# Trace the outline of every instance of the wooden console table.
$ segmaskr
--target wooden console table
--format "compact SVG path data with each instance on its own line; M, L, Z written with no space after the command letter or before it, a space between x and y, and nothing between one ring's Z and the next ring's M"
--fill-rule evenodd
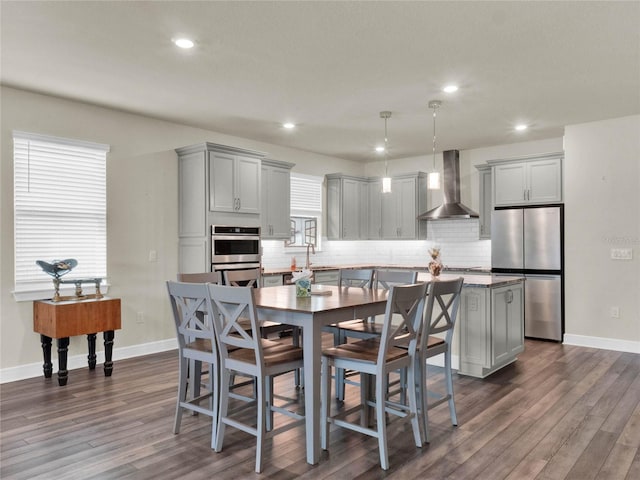
M44 376L49 379L52 375L51 348L52 338L57 339L58 357L58 382L60 386L66 385L68 376L67 365L67 360L69 337L80 335L87 335L88 347L88 364L90 369L95 369L96 363L95 345L97 332L103 332L105 351L104 376L111 376L113 368L112 355L114 336L114 331L121 328L121 302L119 298L102 298L85 300L55 302L48 300L34 301L34 331L40 334L44 358Z

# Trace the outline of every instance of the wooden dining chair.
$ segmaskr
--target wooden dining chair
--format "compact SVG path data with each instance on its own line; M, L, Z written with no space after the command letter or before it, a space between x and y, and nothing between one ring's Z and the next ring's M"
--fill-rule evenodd
M409 380L415 385L415 356L418 333L421 327L427 284L420 283L412 285L395 286L391 288L387 301L382 333L379 339L359 340L323 350L321 363L322 367L321 393L322 397L321 420L321 447L326 450L329 443L330 425L346 428L375 437L378 441L381 467L385 470L389 468L386 415L391 414L411 422L415 445L422 446L417 408L416 389L410 389L407 394L408 400L407 404L388 401L386 391L387 377L390 372L403 368L407 368ZM356 406L331 415L331 367L353 370L360 373L361 403ZM375 428L369 428L369 406L375 407L376 417ZM353 423L346 417L360 410L360 424ZM375 399L371 400L369 396L371 378L375 379ZM406 349L398 346L407 342L410 348ZM398 322L394 320L394 315L399 315L402 320Z
M208 298L208 289L206 284L198 283L185 283L168 281L167 287L177 335L179 358L179 370L178 391L174 424L174 433L178 434L180 430L182 415L185 409L197 413L208 415L212 418L211 446L213 449L218 427L219 409L218 390L218 358L214 328L210 316L202 313L207 311ZM187 388L190 381L189 372L194 363L208 366L208 380L205 393L200 393L200 376L192 375L190 383L197 383L198 388Z
M413 384L408 379L408 385L417 385L417 394L421 419L422 436L425 443L429 443L428 416L428 410L436 407L444 402L448 402L451 421L454 426L458 425L454 399L451 359L451 344L460 301L463 277L454 280L446 281L440 280L431 282L429 286L424 321L417 346L416 361L416 374L417 384ZM446 393L431 392L427 387L427 359L444 354L444 368ZM430 395L434 400L428 401Z
M237 428L256 437L256 457L255 472L260 473L263 467L263 446L266 439L304 423L304 415L274 404L273 377L278 375L297 370L303 367L303 353L301 348L290 344L272 341L262 338L254 300L254 289L248 288L214 285L209 285L209 298L220 355L220 412L215 448L218 452L222 450L226 425ZM257 391L256 402L245 403L239 409L230 410L230 378L235 372L256 377ZM295 419L276 428L273 422L273 412L285 415ZM237 413L253 406L256 408L256 421L247 421L246 415ZM249 317L251 328L247 330L240 322L243 317Z
M258 267L253 269L239 270L231 270L223 271L224 284L230 286L241 286L262 287L261 275L261 271ZM290 334L292 338L293 345L300 346L300 328L272 321L260 321L262 338L268 338L273 334L283 335ZM298 387L301 385L301 374L298 370L294 377L295 386Z

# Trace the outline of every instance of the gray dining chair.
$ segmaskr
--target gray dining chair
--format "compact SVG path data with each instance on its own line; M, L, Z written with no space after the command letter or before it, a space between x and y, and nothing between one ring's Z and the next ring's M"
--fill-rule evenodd
M207 285L200 283L185 283L169 281L167 287L176 330L178 345L179 368L178 391L174 424L174 433L178 434L180 430L182 415L185 410L207 415L212 418L211 446L213 449L218 427L219 412L218 387L218 356L214 329L211 316L202 314L207 311L208 295ZM191 375L191 380L188 372L193 368L194 361L198 366L206 364L208 368L208 379L205 393L201 393L200 386L200 375ZM192 384L197 382L198 388L189 388L190 380Z
M230 426L250 434L256 437L256 455L255 472L260 473L263 468L263 448L266 439L302 424L305 416L297 412L274 404L273 377L303 368L303 353L301 348L287 343L277 342L262 338L254 300L254 289L245 287L236 287L216 285L209 285L209 298L220 357L220 399L219 426L214 447L217 452L222 451L226 426ZM230 409L230 379L235 372L255 377L257 388L256 401L244 404L237 408ZM273 416L274 411L294 419L276 428ZM247 417L244 411L255 406L256 418ZM242 322L243 318L249 318L251 328L247 329Z
M323 350L322 359L321 395L322 400L321 419L321 447L328 450L330 429L331 425L348 429L377 438L378 442L381 468L385 470L389 468L387 430L387 416L392 415L411 422L415 445L421 448L422 442L417 407L417 389L409 389L407 404L388 401L386 389L388 373L406 368L410 384L415 384L415 358L417 338L422 322L427 284L419 283L412 285L393 286L389 292L381 335L379 339L360 340ZM331 367L353 370L360 373L361 401L359 405L331 414ZM376 414L375 428L369 427L369 408L374 407ZM353 422L350 416L358 410L360 413L360 424ZM375 381L375 399L368 396L371 389L369 383ZM399 315L402 321L396 321ZM408 348L401 347L408 344Z

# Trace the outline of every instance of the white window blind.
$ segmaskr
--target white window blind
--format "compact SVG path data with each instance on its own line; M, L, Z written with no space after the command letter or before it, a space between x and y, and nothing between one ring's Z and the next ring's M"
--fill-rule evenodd
M15 292L32 291L52 286L51 278L36 265L37 260L51 261L72 258L78 260L78 266L63 278L106 277L106 156L110 146L14 131L14 224L15 246Z
M322 212L322 187L323 177L291 173L291 212Z

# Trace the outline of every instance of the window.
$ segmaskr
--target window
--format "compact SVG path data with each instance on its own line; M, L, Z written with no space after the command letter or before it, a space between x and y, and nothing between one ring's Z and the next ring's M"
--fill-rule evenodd
M322 187L323 177L291 173L291 236L290 240L286 242L287 246L304 246L308 243L312 243L318 249L320 245L320 239L322 208Z
M63 279L106 276L106 156L110 146L14 131L14 218L15 262L15 293L17 299L35 299L19 294L26 292L34 293L43 290L40 297L44 299L52 288L51 278L36 264L37 260L51 261L75 258L79 265Z

